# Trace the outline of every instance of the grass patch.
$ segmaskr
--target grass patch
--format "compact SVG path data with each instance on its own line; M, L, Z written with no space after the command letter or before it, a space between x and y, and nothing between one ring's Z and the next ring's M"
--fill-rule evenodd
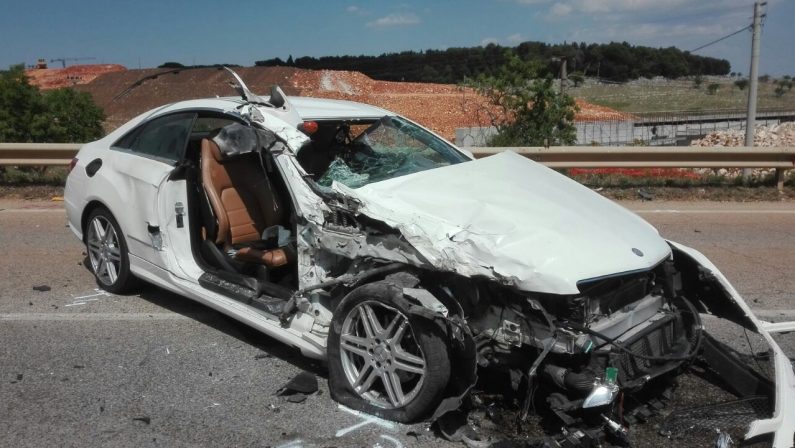
M64 186L68 172L68 168L59 166L55 167L23 166L6 166L0 168L0 185L9 186L28 185Z
M702 174L693 176L673 175L639 175L634 172L630 175L619 172L611 172L604 170L573 170L564 173L584 185L597 191L601 194L615 200L636 200L640 199L667 200L675 200L744 201L785 201L795 199L795 173L791 170L785 174L784 190L780 193L776 187L775 177L772 173L750 177L746 182L741 176L708 174Z
M575 97L597 104L613 108L620 111L637 113L652 112L686 111L695 112L729 109L746 109L748 89L740 90L734 83L737 79L727 78L710 78L709 83L718 85L713 95L709 94L707 87L693 88L693 80L639 80L623 84L597 84L589 82L579 87L569 88L568 93ZM795 110L795 92L785 91L780 97L776 93L776 83L770 82L759 82L758 109Z

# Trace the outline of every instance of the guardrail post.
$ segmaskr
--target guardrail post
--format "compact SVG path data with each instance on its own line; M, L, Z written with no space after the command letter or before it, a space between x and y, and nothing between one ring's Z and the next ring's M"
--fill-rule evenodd
M776 185L777 189L780 193L783 192L784 186L784 179L785 169L781 168L776 168L775 173Z

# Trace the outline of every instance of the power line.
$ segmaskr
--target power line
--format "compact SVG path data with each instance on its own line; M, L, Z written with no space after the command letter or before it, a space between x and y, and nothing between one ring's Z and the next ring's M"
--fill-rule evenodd
M690 51L690 53L695 53L695 52L712 45L729 38L740 33L748 30L752 28L752 25L747 25L741 29L720 38L698 47Z

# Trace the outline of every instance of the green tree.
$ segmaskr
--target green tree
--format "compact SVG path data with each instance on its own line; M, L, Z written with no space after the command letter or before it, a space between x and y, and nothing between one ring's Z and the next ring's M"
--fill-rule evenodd
M712 83L707 86L707 94L712 95L714 95L719 90L720 86L718 83Z
M749 82L747 79L741 79L734 82L735 86L737 86L741 91L745 89L748 86Z
M531 146L571 144L576 140L576 128L572 125L577 107L572 97L556 90L552 77L538 78L539 64L529 61L524 61L511 52L505 54L506 61L492 76L482 76L469 84L489 99L490 103L498 107L502 113L492 117L492 124L498 129L498 134L490 140L489 144L493 146Z
M696 75L693 80L693 88L698 89L700 88L704 81L704 79L702 75Z
M102 123L105 117L103 110L96 106L88 93L80 92L70 88L65 88L44 92L42 96L44 111L35 117L31 125L31 133L35 142L86 142L96 140L103 135Z
M173 68L171 69L178 68L183 68L186 66L178 62L170 61L164 63L157 67L160 68Z
M0 72L0 142L84 142L97 139L103 135L102 124L104 117L102 110L95 105L89 94L71 89L58 89L42 93L34 86L30 85L22 66L12 66L9 70Z
M585 82L585 78L582 72L576 71L578 72L573 72L570 76L569 74L569 79L573 82L574 82L575 87L578 87Z
M37 88L30 85L24 71L23 64L9 67L9 70L0 72L0 142L33 142L30 125L36 116L43 112L44 106Z

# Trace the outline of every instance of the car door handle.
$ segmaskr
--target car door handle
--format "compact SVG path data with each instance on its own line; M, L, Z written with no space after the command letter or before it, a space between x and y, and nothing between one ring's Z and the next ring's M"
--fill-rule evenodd
M182 202L177 202L175 205L175 212L176 216L177 228L183 228L184 226L184 222L183 218L184 214L184 206Z

